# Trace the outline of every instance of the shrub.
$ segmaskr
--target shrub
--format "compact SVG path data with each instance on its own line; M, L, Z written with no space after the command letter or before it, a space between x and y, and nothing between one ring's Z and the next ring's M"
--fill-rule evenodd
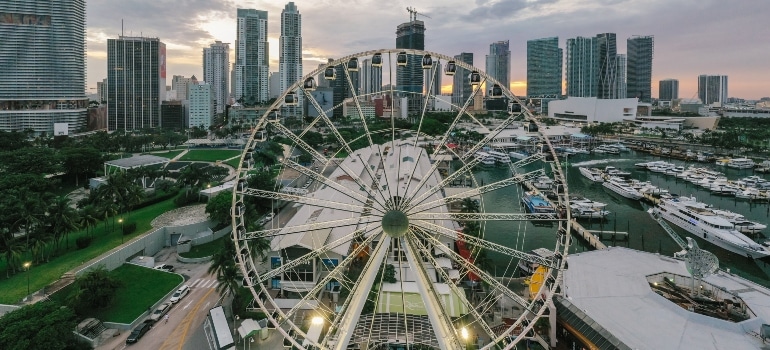
M187 192L182 193L176 198L175 198L174 202L177 207L181 207L194 203L198 202L198 194L194 191L190 191L189 193Z
M130 223L127 223L123 224L122 230L122 234L124 235L128 235L136 231L137 224L134 222Z
M77 245L78 249L82 249L88 247L90 244L92 240L92 238L90 237L80 237L76 239L76 247Z

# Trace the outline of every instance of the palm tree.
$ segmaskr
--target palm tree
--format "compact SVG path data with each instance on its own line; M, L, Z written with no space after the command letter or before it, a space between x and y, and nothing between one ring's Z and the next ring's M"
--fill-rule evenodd
M464 198L461 202L461 212L464 213L476 213L480 212L480 205L478 201L478 200L468 197L469 198Z
M250 247L251 254L255 257L259 258L263 263L268 257L267 253L271 250L270 241L266 238L258 238L251 241L249 245Z
M86 233L89 234L89 228L91 228L91 233L93 233L93 229L98 223L99 217L99 213L94 205L88 205L80 211L80 225L86 228Z
M218 285L216 289L223 297L228 291L232 293L234 297L238 297L238 289L239 285L238 280L238 270L235 265L236 264L226 265L223 269L221 269L217 275L217 279Z
M22 201L19 208L18 208L21 218L17 221L16 226L23 226L27 238L26 243L27 249L29 249L31 231L33 231L34 227L40 223L40 219L45 213L45 204L39 194L34 194L30 196L23 196Z
M134 206L140 203L144 197L145 194L144 189L137 185L133 185L127 189L124 205L128 207L129 217L132 210Z
M227 266L231 265L235 266L235 262L234 258L236 254L234 244L231 240L223 240L223 247L216 253L213 256L211 264L208 270L208 273L219 275Z
M58 242L61 240L62 236L66 236L66 248L69 249L68 241L68 237L71 232L79 228L79 214L75 209L71 207L69 198L65 196L58 196L48 208L48 221L49 221L58 245Z
M24 251L23 245L16 239L10 238L12 239L3 239L5 248L4 256L6 260L7 264L6 274L9 279L11 270L15 273L21 266L21 257Z

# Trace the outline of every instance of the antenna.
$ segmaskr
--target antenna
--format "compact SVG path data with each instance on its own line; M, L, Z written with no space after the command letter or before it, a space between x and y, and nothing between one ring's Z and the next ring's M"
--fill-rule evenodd
M121 36L125 35L124 34L124 30L123 19L121 19Z
M412 21L416 21L418 15L428 18L432 18L424 14L417 12L417 10L411 7L407 7L406 9L410 14L410 22Z

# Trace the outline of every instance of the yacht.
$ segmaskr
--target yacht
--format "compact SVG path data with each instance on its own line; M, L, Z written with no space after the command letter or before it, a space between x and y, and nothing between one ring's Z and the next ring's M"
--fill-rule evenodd
M628 177L632 174L629 172L623 171L613 166L606 166L604 170L604 173L610 176Z
M540 190L546 190L551 188L554 182L552 179L547 176L539 176L536 180L532 182L532 185L536 188Z
M496 162L505 164L510 163L511 163L511 159L510 156L504 153L495 151L487 151L488 155L493 158Z
M610 212L602 209L585 207L575 204L570 205L572 217L576 218L587 219L604 219Z
M742 214L736 213L728 210L714 209L714 213L719 216L725 219L734 225L736 230L743 233L756 233L768 227L760 223L747 220Z
M488 166L495 165L495 160L489 153L480 151L475 152L475 158L479 159L479 163Z
M684 172L685 170L686 169L682 166L677 166L670 168L666 169L664 173L667 175L675 175L675 176Z
M631 199L638 200L642 198L642 194L638 191L630 186L626 181L621 178L616 177L612 177L603 183L603 186L620 195L627 198Z
M614 144L606 145L606 147L611 147L623 152L628 151L630 151L630 148L626 147L624 144L620 143L616 143Z
M715 165L720 166L725 166L732 160L729 158L720 158L715 160Z
M521 276L527 276L532 275L539 266L539 264L524 259L520 259L518 263L519 272ZM554 256L554 251L550 250L546 248L536 248L528 253L534 255L544 258L550 258Z
M670 169L675 167L675 165L671 163L665 162L661 162L653 165L649 167L648 166L648 170L659 173L664 173Z
M522 160L520 159L524 159L530 156L526 151L511 151L510 153L509 151L509 156L512 158Z
M770 250L747 237L736 229L734 224L717 214L707 205L698 201L693 197L680 197L669 199L663 199L657 207L651 208L650 212L663 218L675 225L694 235L731 252L751 258L760 258L770 256Z
M587 150L582 148L575 148L567 147L569 148L565 148L565 151L570 153L573 154L589 154L591 153Z
M735 158L729 160L726 165L727 167L739 169L749 169L754 167L756 163L752 160L747 158Z
M758 188L753 187L749 187L735 193L736 198L744 199L748 199L760 201L767 201L769 198L767 192L760 191Z
M715 183L711 185L710 190L713 193L719 195L734 195L742 189L730 183Z
M583 207L592 208L602 209L602 208L606 207L606 203L599 202L588 199L584 197L573 196L569 198L570 205L578 205Z
M578 168L581 174L593 182L602 182L604 181L602 172L601 170L597 168L592 168L580 167Z
M528 192L522 197L522 201L525 205L528 212L533 213L555 213L555 211L551 204L541 196L534 193Z

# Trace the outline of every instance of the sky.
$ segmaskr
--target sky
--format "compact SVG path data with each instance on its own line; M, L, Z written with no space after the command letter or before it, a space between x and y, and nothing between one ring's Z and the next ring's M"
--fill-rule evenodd
M761 0L532 0L295 0L302 19L303 63L306 74L327 60L373 49L394 48L396 26L409 20L408 6L429 17L418 17L426 26L425 50L453 56L462 52L474 52L474 65L483 70L490 43L509 39L511 54L511 90L518 95L526 94L526 40L557 36L563 49L568 38L594 36L599 33L617 33L618 53L626 53L626 39L634 35L653 35L655 43L653 64L652 95L657 98L658 81L669 78L678 79L680 85L679 98L697 98L697 75L728 75L728 96L749 99L770 96L769 58L767 4ZM87 0L87 88L95 94L96 83L106 77L106 44L108 38L117 38L121 33L121 19L125 35L157 37L167 45L167 85L173 75L202 77L202 49L217 40L231 44L231 61L233 63L237 8L250 8L267 11L270 49L270 71L278 71L278 59L281 11L289 1L218 0Z

